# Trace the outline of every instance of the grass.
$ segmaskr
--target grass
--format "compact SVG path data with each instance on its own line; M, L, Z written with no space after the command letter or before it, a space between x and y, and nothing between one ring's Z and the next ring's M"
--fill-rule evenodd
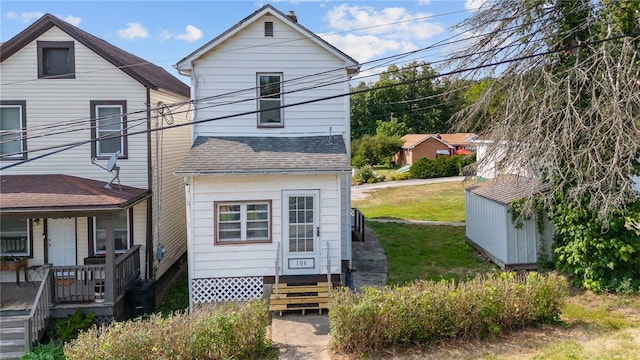
M178 279L171 285L159 306L155 309L156 313L160 313L165 317L177 311L184 310L189 307L188 288L188 271L183 271Z
M437 221L460 222L465 221L464 192L464 185L459 182L449 182L445 183L391 188L374 190L370 193L370 197L365 200L352 201L352 206L358 208L369 218L380 218L427 221Z
M463 280L469 276L494 270L495 266L479 258L473 248L465 242L465 227L456 226L434 226L387 223L367 222L367 226L376 234L386 252L388 263L388 278L387 283L391 285L402 284L418 279L427 280L435 280L448 279Z

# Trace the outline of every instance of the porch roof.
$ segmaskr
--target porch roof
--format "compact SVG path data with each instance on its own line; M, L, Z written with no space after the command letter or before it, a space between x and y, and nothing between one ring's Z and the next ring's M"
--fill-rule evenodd
M121 191L116 184L112 184L112 190L103 188L106 182L73 176L58 174L48 175L0 175L0 210L4 214L31 214L81 212L96 211L114 211L126 208L150 196L149 190L126 186L121 186Z
M193 174L262 174L285 173L314 173L343 172L350 171L350 164L345 144L341 135L334 135L330 137L326 136L296 137L198 137L189 151L176 173L180 175Z

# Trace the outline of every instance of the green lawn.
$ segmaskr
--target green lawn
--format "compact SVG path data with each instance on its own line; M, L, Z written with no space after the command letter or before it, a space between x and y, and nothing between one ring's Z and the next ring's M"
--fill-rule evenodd
M476 274L491 271L497 267L479 258L473 248L464 241L465 227L412 225L392 223L379 223L368 220L367 225L377 236L386 252L388 263L388 277L387 284L392 285L401 284L418 279L430 280L453 279L460 280Z
M461 222L465 220L464 196L464 185L459 182L448 182L444 183L390 188L374 190L368 194L372 195L367 200L352 201L352 206L360 209L367 218L385 218L411 220L419 220L440 221Z

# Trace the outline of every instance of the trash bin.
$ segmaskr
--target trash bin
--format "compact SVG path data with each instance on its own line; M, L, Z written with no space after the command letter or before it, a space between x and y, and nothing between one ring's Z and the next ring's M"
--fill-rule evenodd
M146 314L151 314L155 309L155 279L146 280L138 279L126 288L126 293L131 309L132 317L137 317Z

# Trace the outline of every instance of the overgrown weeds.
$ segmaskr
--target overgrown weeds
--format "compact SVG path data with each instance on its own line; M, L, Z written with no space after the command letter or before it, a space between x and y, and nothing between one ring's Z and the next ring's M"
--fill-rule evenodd
M191 314L184 312L177 312L166 318L157 313L145 319L123 322L100 328L95 327L83 333L75 340L65 345L64 350L68 360L81 359L249 359L264 357L271 349L271 342L266 336L266 330L269 320L266 301L250 301L244 304L207 305L198 309Z
M403 287L365 288L362 294L344 290L334 292L330 306L329 317L331 325L332 346L339 351L351 353L377 353L388 347L428 344L445 339L483 339L532 325L558 321L561 308L568 295L568 284L566 278L553 273L543 275L536 273L523 274L502 273L476 277L472 280L458 283L445 281L438 282L418 281Z

